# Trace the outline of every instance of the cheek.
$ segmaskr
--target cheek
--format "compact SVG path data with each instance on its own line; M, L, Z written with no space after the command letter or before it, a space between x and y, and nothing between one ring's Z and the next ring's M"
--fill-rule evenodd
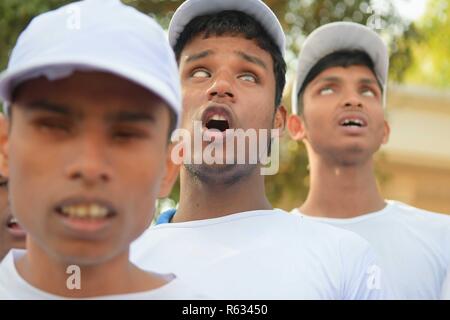
M56 193L61 186L57 182L55 178L58 174L58 162L60 158L43 146L37 148L38 143L34 143L30 140L19 139L10 143L9 164L9 181L10 203L11 210L16 214L19 220L26 230L31 226L42 225L43 221L42 216L46 211L49 198ZM33 207L33 215L26 214Z
M372 112L370 115L371 121L372 119L374 135L378 138L379 137L383 138L381 137L384 135L385 119L384 115L383 110L378 111L378 109L376 112Z
M196 95L191 94L187 94L183 95L183 105L181 117L181 127L184 128L188 128L192 126L192 122L196 115L200 107L204 104L201 100L196 98Z
M258 99L249 99L248 101L241 104L233 109L238 119L242 124L246 128L263 128L267 129L272 128L272 125L275 113L275 106L272 100Z
M123 192L127 194L128 199L124 199L124 202L133 205L146 207L153 206L158 194L160 186L164 176L165 170L166 151L162 152L163 148L153 148L153 152L145 154L137 153L133 156L134 161L129 161L122 163L120 171L121 175L117 177L121 181L117 181L122 188Z
M7 214L8 204L8 192L6 188L7 187L0 187L0 217L2 217ZM0 221L2 220L1 218Z

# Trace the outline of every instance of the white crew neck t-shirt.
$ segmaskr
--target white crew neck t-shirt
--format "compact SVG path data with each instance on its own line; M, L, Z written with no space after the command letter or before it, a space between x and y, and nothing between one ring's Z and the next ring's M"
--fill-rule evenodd
M218 218L176 223L166 223L151 227L137 240L131 245L130 260L141 268L164 273L170 270L213 299L376 299L383 298L385 294L374 254L367 241L353 233L295 216L281 210L259 210L233 214Z
M73 299L51 294L41 290L31 285L22 278L17 271L15 264L16 261L25 254L25 250L20 250L12 249L0 263L0 300L50 300ZM205 296L200 295L191 290L191 287L176 278L160 288L152 290L134 293L113 295L85 298L88 300L94 299L103 300L174 300L197 299L206 299Z
M441 298L443 300L450 300L450 264L447 272L447 276L443 286Z
M429 212L398 202L388 200L385 208L380 211L366 214L353 218L331 218L313 217L300 213L298 209L294 209L291 213L298 214L309 220L322 222L354 232L361 236L369 242L379 258L380 266L388 279L392 289L399 299L439 299L447 268L450 263L450 216Z

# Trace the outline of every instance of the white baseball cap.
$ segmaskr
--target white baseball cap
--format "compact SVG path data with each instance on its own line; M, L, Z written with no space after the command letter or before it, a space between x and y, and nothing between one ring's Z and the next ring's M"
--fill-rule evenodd
M383 88L383 105L385 105L387 78L388 79L389 58L387 46L378 34L368 27L357 23L349 22L334 22L322 26L313 31L306 39L302 47L299 57L296 78L292 92L292 110L294 114L298 114L298 96L305 80L308 74L315 65L323 58L331 53L343 50L359 50L368 54L374 64L374 69L376 76Z
M11 103L13 90L19 83L36 77L45 76L50 80L65 78L77 70L97 70L111 73L129 80L146 88L162 98L179 118L181 107L181 93L178 70L174 54L164 31L153 19L131 7L124 5L118 0L86 0L73 3L35 17L19 37L11 55L7 69L0 76L0 98L6 102L6 106Z
M233 10L242 12L252 17L262 25L279 49L284 57L286 39L281 25L278 19L272 10L261 0L185 0L178 8L175 12L170 22L169 29L169 41L172 47L175 47L179 37L188 23L198 16L217 13L222 11Z

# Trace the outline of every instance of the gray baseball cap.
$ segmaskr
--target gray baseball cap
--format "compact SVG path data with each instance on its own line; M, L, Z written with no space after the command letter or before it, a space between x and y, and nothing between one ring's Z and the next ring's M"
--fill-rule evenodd
M179 37L188 23L196 17L204 15L217 13L222 11L233 10L245 13L257 20L272 38L284 57L286 39L281 25L278 19L271 9L261 0L187 0L181 4L179 8L175 12L171 20L169 27L169 41L172 47L175 47Z
M383 88L383 105L385 105L387 81L388 77L389 59L387 46L378 34L368 27L363 25L351 22L334 22L322 26L314 30L305 40L300 53L298 63L296 77L292 92L292 110L294 114L298 114L298 95L308 74L311 70L321 59L330 54L342 50L359 50L368 54L374 64L374 68L376 76Z

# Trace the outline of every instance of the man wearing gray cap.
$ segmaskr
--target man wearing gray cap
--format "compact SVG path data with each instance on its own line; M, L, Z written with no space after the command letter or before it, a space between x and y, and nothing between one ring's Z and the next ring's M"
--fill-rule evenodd
M381 297L383 285L379 282L378 271L372 252L366 241L352 233L303 219L272 208L265 195L264 178L260 173L260 164L187 163L181 169L181 189L179 209L163 213L156 226L151 228L132 246L131 257L140 267L162 272L172 270L213 298L230 299L373 299ZM183 106L182 127L195 136L195 121L200 122L203 134L214 137L214 144L225 138L232 129L256 130L277 128L284 129L285 111L280 101L285 81L285 63L282 58L286 39L279 22L273 12L260 0L187 0L179 7L172 18L169 29L169 39L178 59L183 93ZM211 144L205 143L202 150L206 150Z
M8 122L1 122L1 152L6 161L0 168L1 174L8 177L11 209L27 233L27 250L12 250L0 264L0 299L50 299L73 298L133 299L190 299L200 297L172 274L160 274L141 270L129 262L129 244L150 224L157 195L165 196L169 191L178 172L170 160L169 136L175 125L181 108L178 74L173 53L160 26L149 17L115 0L86 0L35 17L19 38L11 56L7 70L0 76L0 95L7 105ZM68 22L73 11L79 12L79 28Z
M384 111L388 70L388 51L382 39L373 31L365 26L348 22L337 22L325 25L317 29L308 36L302 47L298 63L297 78L292 97L294 114L288 119L288 127L293 139L305 142L310 162L310 191L304 204L291 212L309 220L322 222L356 232L370 242L380 259L380 266L393 291L398 299L437 299L450 261L450 217L424 211L399 202L384 200L378 190L374 170L373 154L388 141L390 129L384 115Z

